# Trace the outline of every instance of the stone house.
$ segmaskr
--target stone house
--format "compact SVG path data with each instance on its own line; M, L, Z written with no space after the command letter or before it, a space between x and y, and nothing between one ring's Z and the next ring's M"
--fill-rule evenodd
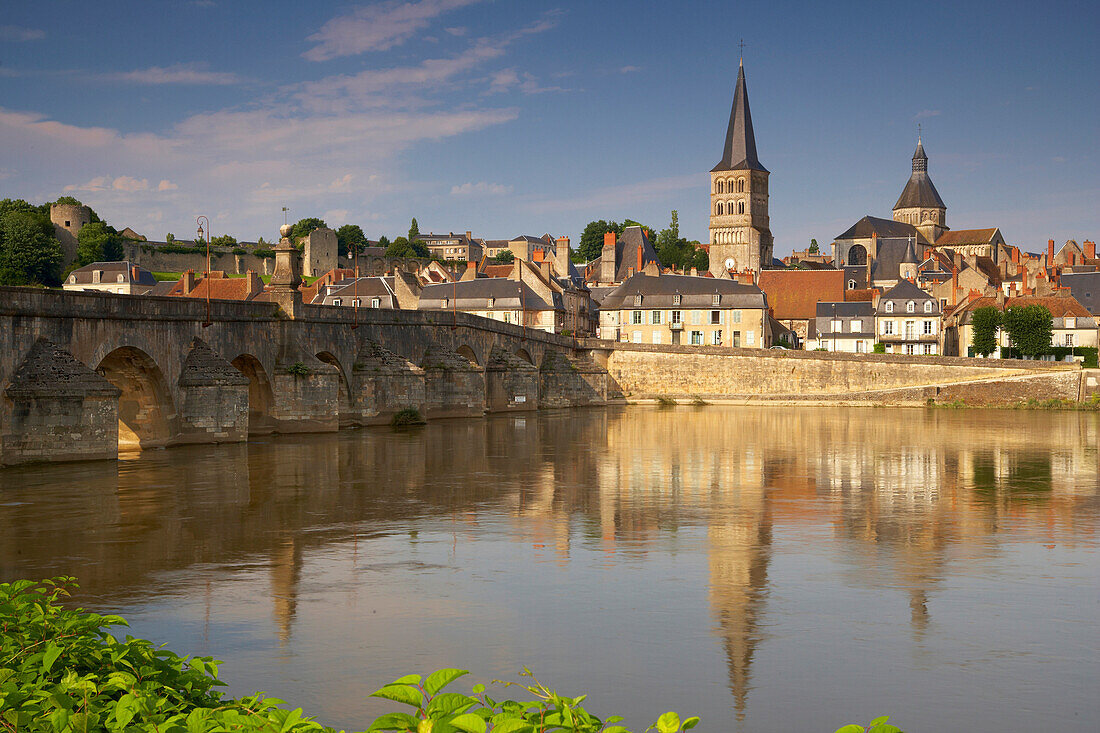
M599 338L634 343L765 348L771 346L771 329L768 322L768 303L764 292L757 286L726 279L667 274L660 276L653 266L645 272L632 275L604 298L601 306Z
M832 302L817 302L815 312L815 326L816 338L807 344L805 348L817 348L832 351L854 353L871 353L877 336L875 332L876 316L874 305L868 301L849 302L844 300Z
M621 235L610 232L605 233L601 256L585 264L584 281L591 287L610 287L619 285L651 264L660 269L659 259L647 232L637 225L625 229Z
M484 240L473 238L471 230L464 233L433 234L420 235L419 240L426 245L432 256L444 261L480 261L484 255Z
M959 355L978 356L973 349L973 334L972 315L975 310L985 307L994 307L1003 312L1006 308L1036 305L1044 307L1051 313L1053 321L1052 347L1098 347L1097 318L1071 295L1064 294L1059 296L1027 296L1011 298L997 297L979 297L970 299L951 312L946 320L950 327L957 328ZM999 358L1003 347L1010 346L1008 335L1002 328L997 334L997 347L991 358Z
M910 280L903 280L882 294L875 310L875 331L878 341L885 345L886 353L934 355L941 352L939 341L941 309L940 301L919 288Z
M359 277L349 276L335 283L323 285L311 301L314 305L323 305L380 309L394 309L398 308L396 295L394 291L393 276L365 276Z
M541 293L536 290L531 279L522 282L508 278L479 278L470 280L424 286L419 294L418 309L423 310L459 311L506 323L510 323L553 333L559 333L565 328L565 309L560 294L554 294L544 289Z
M302 274L306 277L318 277L338 266L338 239L335 231L325 226L312 231L307 235L299 240L302 244Z
M163 282L147 294L204 299L250 301L255 299L265 291L265 286L259 275L254 271L248 271L244 277L230 277L222 271L212 271L200 277L193 271L188 271L175 283Z
M115 262L98 262L73 270L62 284L63 289L69 291L93 291L126 294L145 294L157 285L157 281L151 272L136 264L128 261L119 261Z

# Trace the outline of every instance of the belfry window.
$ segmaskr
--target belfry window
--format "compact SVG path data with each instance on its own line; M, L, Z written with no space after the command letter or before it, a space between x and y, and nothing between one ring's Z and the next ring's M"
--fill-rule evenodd
M739 178L737 182L737 193L744 193L745 178Z
M737 206L738 210L738 214L744 214L745 212L745 206L744 201L739 201Z

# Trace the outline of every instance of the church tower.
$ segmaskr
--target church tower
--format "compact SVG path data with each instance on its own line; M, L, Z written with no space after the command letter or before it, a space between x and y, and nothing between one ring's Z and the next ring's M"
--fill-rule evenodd
M758 160L742 62L738 74L722 159L711 171L710 221L709 230L710 254L710 271L716 276L724 276L728 270L750 270L757 272L771 265L773 245L768 212L768 184L769 172Z
M914 225L929 243L934 243L949 228L946 224L946 206L932 182L927 172L928 159L919 136L918 143L912 159L912 173L893 210L893 220Z

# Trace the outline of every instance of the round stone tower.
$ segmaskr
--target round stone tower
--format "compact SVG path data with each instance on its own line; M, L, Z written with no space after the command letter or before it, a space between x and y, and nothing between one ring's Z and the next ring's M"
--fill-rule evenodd
M54 228L55 235L61 244L63 255L62 269L66 268L76 260L77 250L77 240L80 229L91 222L91 209L85 206L70 204L51 204L50 211L50 218Z

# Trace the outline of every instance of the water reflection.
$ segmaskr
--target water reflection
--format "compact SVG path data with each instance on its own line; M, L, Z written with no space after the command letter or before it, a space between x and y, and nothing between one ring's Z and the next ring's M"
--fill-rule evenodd
M535 582L591 582L594 572L658 583L655 569L673 558L689 558L679 591L689 598L695 578L703 585L736 719L791 725L753 671L757 656L794 634L779 596L813 604L816 575L799 576L798 552L827 564L828 589L872 589L878 598L903 597L909 638L925 647L936 623L936 600L956 576L995 561L999 575L1015 572L1007 550L1021 543L1085 550L1095 578L1099 423L1096 415L997 411L740 408L667 408L600 409L441 422L407 434L372 429L335 435L273 439L239 446L182 448L150 452L122 463L17 468L0 472L0 579L66 574L80 577L83 603L113 609L154 604L163 597L204 598L204 636L222 580L180 576L206 567L265 572L275 659L311 651L296 646L305 581L334 572L340 584L357 585L365 571L387 579L388 588L419 589L423 570L456 564L468 574L466 586L447 602L471 602L494 584L490 545L469 549L486 538L499 538L532 553L523 570ZM566 602L553 610L577 624L593 623L640 646L648 642L641 631L631 637L630 623L680 628L686 621L631 616L596 618ZM453 544L441 558L424 550L445 526ZM342 603L331 589L312 595L318 605ZM319 704L338 719L345 709L318 693ZM397 603L372 611L398 617L404 612ZM764 681L777 683L773 658ZM512 669L530 660L507 659Z

